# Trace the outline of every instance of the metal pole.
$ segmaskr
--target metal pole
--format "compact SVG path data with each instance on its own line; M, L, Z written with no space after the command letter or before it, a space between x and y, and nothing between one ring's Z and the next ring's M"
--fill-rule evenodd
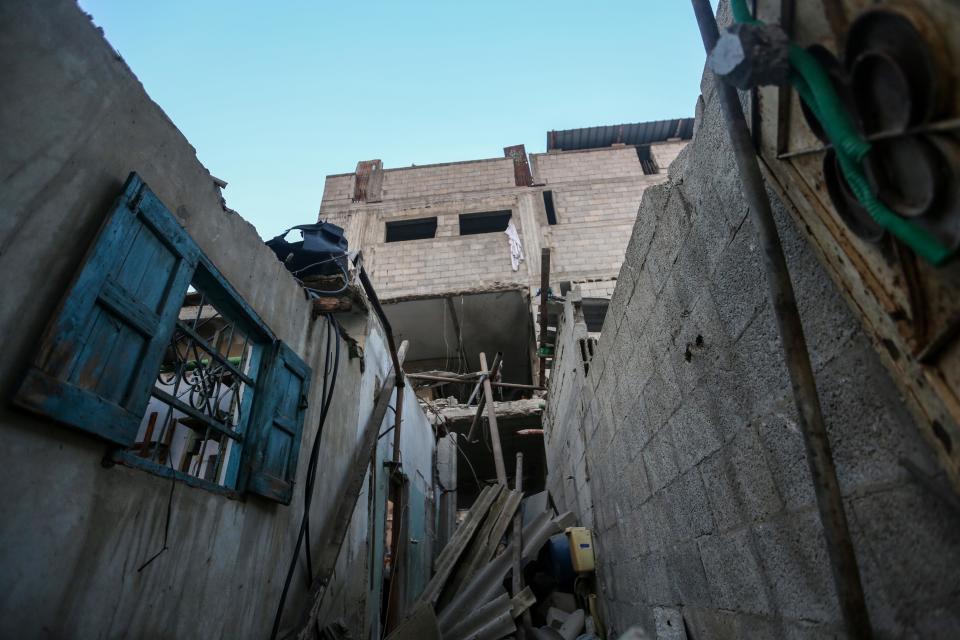
M738 94L735 88L715 77L715 86L725 117L731 144L758 241L762 248L762 262L767 278L770 297L779 328L806 450L835 584L847 633L852 639L867 640L872 637L872 632L855 555L849 531L837 475L816 389L815 381L794 294L781 244ZM692 0L704 46L708 56L719 38L718 27L708 0Z

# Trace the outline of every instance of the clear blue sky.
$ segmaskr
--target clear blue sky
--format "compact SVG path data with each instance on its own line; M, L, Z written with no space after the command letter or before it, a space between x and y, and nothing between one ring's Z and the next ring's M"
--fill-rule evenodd
M268 238L295 224L316 221L326 174L352 172L358 160L380 158L387 168L501 156L503 146L524 143L529 153L544 151L547 130L693 116L704 57L689 1L649 0L582 2L417 1L374 2L172 0L160 3L137 0L79 0L149 92L196 148L200 160L217 176L227 181L226 201Z

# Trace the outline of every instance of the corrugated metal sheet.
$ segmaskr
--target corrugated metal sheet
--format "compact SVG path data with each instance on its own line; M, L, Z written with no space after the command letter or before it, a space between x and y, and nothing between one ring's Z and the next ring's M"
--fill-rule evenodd
M694 118L677 119L593 127L547 132L547 150L577 150L607 147L619 143L631 145L642 145L664 141L670 138L691 139L693 132Z

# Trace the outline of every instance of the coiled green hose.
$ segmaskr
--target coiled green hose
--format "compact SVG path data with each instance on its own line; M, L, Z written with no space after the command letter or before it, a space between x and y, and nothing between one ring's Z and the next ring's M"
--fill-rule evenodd
M951 256L951 251L929 233L897 215L879 200L867 180L862 167L862 162L871 149L871 144L861 136L835 90L829 77L818 62L803 47L790 43L789 60L792 67L791 82L801 98L821 125L835 149L841 170L854 195L875 222L901 240L920 256L932 264L941 264ZM745 0L731 0L732 12L736 23L758 23L750 13Z

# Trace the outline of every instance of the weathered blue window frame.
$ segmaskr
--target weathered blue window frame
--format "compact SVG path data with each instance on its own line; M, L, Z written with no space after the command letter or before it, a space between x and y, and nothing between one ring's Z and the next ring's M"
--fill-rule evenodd
M173 379L164 381L162 368L151 392L153 399L150 406L165 412L157 431L145 434L144 440L132 448L114 450L110 456L116 462L183 480L191 485L234 496L240 486L240 463L244 447L251 443L249 428L252 410L272 361L262 356L270 353L274 339L266 327L209 260L202 254L192 281L192 302L181 307L192 316L197 308L196 318L178 318L166 358L176 351L183 351L185 357L175 358L172 370L167 373ZM180 424L187 420L206 429L193 475L175 467L173 452L169 445L175 435L191 431ZM212 344L200 334L200 328L214 319L225 321L229 327L229 343L225 346L229 354L236 336L242 338L241 361L235 364L222 352L224 344ZM203 454L211 450L211 442L217 453L214 480L198 477L204 466ZM221 412L222 399L232 392L240 397L227 400L232 410ZM224 378L231 378L238 389L224 388L221 384ZM201 312L214 311L213 318L201 318ZM194 390L198 390L202 401L194 402ZM233 409L231 400L236 400L239 406ZM235 425L229 419L236 416Z
M230 496L250 491L280 502L290 503L310 381L310 368L271 331L204 254L159 199L136 174L131 174L45 333L37 355L14 398L17 405L95 435L115 445L111 459ZM138 457L129 451L135 440L150 398L158 394L155 383L174 328L185 329L179 321L180 308L191 283L251 338L255 345L245 374L247 387L241 398L242 417L229 437L241 445L229 458L223 486Z

